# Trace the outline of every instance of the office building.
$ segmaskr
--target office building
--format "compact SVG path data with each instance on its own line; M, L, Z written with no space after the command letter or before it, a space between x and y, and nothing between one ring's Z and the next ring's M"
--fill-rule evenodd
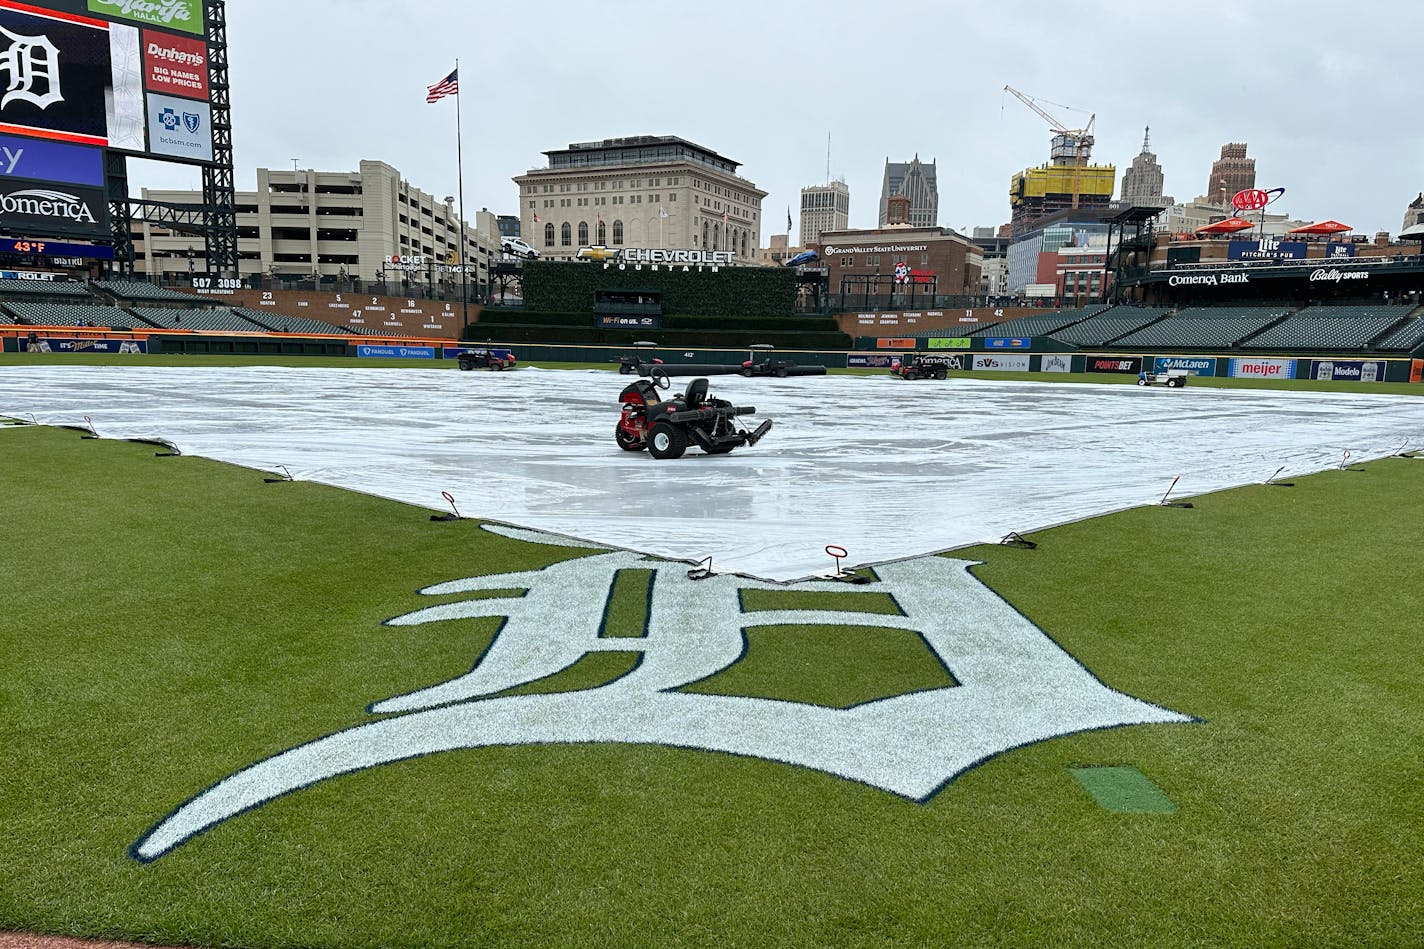
M548 167L529 170L513 179L519 188L521 232L525 240L549 259L570 259L584 246L721 250L750 259L760 243L763 191L738 174L740 164L705 147L674 136L639 136L570 144L566 148L547 151Z
M1206 196L1206 203L1221 205L1229 205L1233 196L1240 191L1256 188L1255 159L1247 157L1247 143L1230 143L1222 146L1220 158L1212 164Z
M937 228L938 214L937 169L935 160L925 165L916 155L909 163L893 163L886 159L878 215L878 225L883 228L889 223L888 203L890 196L903 195L910 199L910 226ZM803 243L809 242L803 238Z
M802 245L818 240L822 232L844 230L849 227L849 202L850 198L848 186L842 178L825 184L806 187L801 190L800 235Z
M1144 133L1142 152L1132 160L1131 166L1124 172L1121 188L1121 202L1130 207L1147 207L1166 208L1174 203L1172 198L1164 195L1164 174L1155 154L1149 149L1150 133L1150 127Z

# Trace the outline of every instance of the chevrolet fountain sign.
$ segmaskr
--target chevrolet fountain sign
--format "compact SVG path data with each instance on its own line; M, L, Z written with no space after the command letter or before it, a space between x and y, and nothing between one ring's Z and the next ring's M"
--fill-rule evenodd
M618 259L620 263L645 264L672 264L721 266L733 264L735 254L730 251L715 251L687 249L624 248Z

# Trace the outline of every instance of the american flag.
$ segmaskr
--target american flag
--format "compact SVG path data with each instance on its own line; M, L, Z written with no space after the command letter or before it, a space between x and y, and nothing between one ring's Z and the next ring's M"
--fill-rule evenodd
M458 83L458 67L434 86L428 87L427 98L427 103L432 104L444 97L453 94L458 94L459 90Z

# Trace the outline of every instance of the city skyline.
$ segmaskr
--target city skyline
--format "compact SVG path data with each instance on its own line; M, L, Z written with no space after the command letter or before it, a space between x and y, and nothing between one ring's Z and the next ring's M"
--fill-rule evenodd
M257 167L350 168L364 158L389 162L431 193L455 193L454 102L426 105L425 91L461 59L467 216L481 209L514 214L519 200L511 178L537 165L547 144L645 134L687 137L741 162L746 176L768 191L759 242L785 230L778 208L797 207L801 188L827 174L826 132L832 132L831 177L843 177L856 195L878 195L886 156L934 155L940 170L939 224L957 229L999 225L1009 218L1008 189L1013 173L1047 162L1051 129L1042 119L1001 91L1006 81L1034 96L1071 128L1096 113L1094 161L1126 168L1141 149L1142 127L1150 124L1167 191L1183 202L1199 194L1223 142L1249 141L1260 186L1286 188L1280 208L1301 219L1338 218L1362 233L1398 232L1402 211L1424 185L1424 133L1374 103L1379 63L1407 61L1424 15L1403 6L1344 20L1324 2L1301 3L1288 26L1264 10L1225 8L1214 18L1097 0L1067 27L1012 4L991 9L913 2L902 12L925 30L945 36L948 56L865 69L865 50L893 47L898 22L847 4L836 16L809 21L800 13L730 0L698 40L725 53L735 80L652 79L648 68L662 38L657 25L630 15L610 30L608 13L633 5L550 3L536 32L514 7L473 8L437 0L421 18L390 18L381 4L319 0L297 6L254 0L229 7L238 188L252 188ZM1091 68L1093 49L1110 56L1146 35L1171 38L1173 49L1214 49L1222 35L1252 36L1264 55L1209 70L1162 47L1163 69L1127 71ZM192 188L198 173L134 161L133 187ZM870 199L852 206L851 227L875 227L877 207ZM792 77L809 76L818 94L799 100ZM784 78L769 96L756 94L769 71ZM1043 51L1035 57L1001 55L1011 45ZM1065 55L1086 68L1063 69Z

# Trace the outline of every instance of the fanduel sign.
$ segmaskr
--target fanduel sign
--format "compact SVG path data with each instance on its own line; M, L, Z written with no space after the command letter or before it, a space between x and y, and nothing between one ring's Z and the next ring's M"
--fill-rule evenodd
M200 35L204 33L204 24L202 0L88 0L88 11L105 16L122 18L153 26Z
M636 248L627 248L622 251L621 261L625 263L644 264L684 264L707 265L730 265L734 260L735 256L731 251L681 250Z

